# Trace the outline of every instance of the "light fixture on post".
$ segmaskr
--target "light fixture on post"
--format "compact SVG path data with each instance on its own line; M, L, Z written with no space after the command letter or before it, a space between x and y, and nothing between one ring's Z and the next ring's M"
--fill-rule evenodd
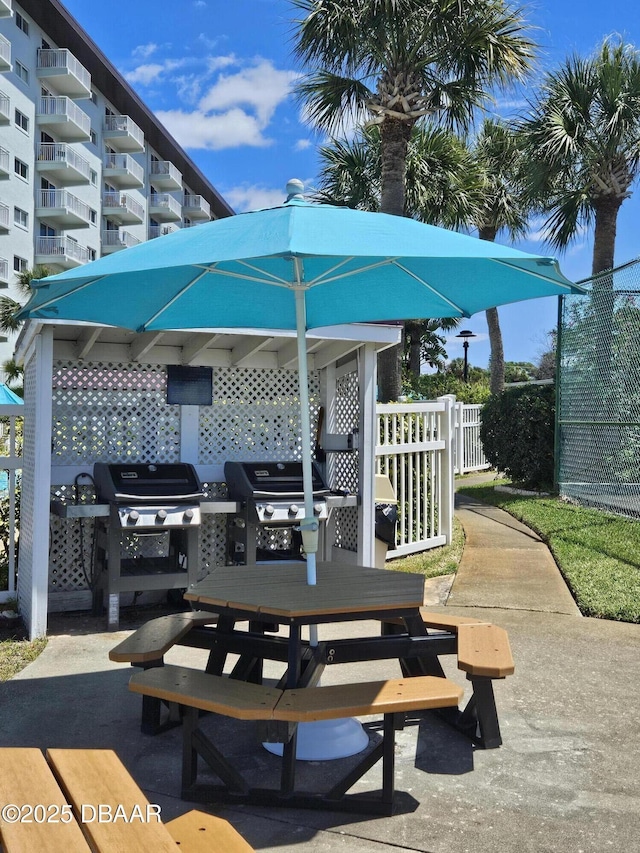
M463 379L465 383L468 382L468 357L469 339L477 336L471 330L463 330L455 337L463 339L464 357Z

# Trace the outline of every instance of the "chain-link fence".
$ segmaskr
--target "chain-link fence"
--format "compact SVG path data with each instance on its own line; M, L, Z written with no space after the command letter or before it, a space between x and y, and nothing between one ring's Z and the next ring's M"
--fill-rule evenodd
M563 296L559 324L559 371L557 425L558 430L557 477L560 494L584 504L595 506L621 514L640 517L640 259L582 282L589 292L586 296Z

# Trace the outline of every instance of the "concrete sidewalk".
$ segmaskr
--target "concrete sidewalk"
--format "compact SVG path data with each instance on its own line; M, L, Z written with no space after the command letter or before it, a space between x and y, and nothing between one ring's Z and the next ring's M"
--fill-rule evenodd
M516 664L516 675L494 684L504 742L500 749L480 751L435 716L427 714L419 727L412 726L397 734L397 789L408 792L420 803L415 811L383 819L337 813L238 806L211 809L228 818L256 849L268 853L408 853L601 853L606 850L636 851L640 834L640 746L637 699L640 670L640 626L581 618L548 552L536 536L500 511L460 499L458 513L466 532L467 546L446 607L453 612L485 618L508 630ZM187 811L191 805L180 800L180 729L150 738L139 733L140 699L127 690L130 667L109 663L108 652L126 633L107 634L90 617L64 619L64 633L52 636L45 652L16 678L0 687L0 745L115 748L151 801L162 805L165 820ZM252 774L267 774L277 759L253 744L251 731L212 717L233 753L240 754ZM397 676L397 664L389 661L328 668L324 683ZM202 667L205 658L201 651L175 648L168 660ZM323 779L350 759L337 762L319 762L303 771ZM453 661L447 661L447 675L465 687L467 683ZM352 623L338 630L375 632L376 625ZM375 766L367 776L377 787L380 769ZM325 626L333 637L339 626Z

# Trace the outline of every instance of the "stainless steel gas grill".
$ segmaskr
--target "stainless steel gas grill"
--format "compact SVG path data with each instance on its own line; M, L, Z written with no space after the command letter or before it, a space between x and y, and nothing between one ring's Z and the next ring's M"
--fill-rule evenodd
M238 565L272 561L299 560L303 558L301 536L297 528L304 517L304 488L301 462L234 462L225 463L225 476L230 500L238 502L240 509L234 514L228 515L227 536L230 563ZM332 491L325 481L318 464L312 463L314 512L321 525L319 560L324 558L323 530L334 504L344 505L345 492Z
M203 496L202 487L193 466L185 463L157 464L121 464L95 463L93 476L98 501L109 503L110 515L96 519L93 583L94 610L101 610L107 595L108 625L110 629L117 627L119 619L119 598L121 591L134 593L155 590L183 589L197 580L198 558L198 536L201 517L200 501Z

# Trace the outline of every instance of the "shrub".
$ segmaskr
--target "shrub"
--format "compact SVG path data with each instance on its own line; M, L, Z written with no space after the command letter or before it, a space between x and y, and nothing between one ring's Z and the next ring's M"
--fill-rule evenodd
M494 467L527 488L552 489L554 478L554 435L555 413L555 389L553 385L538 386L534 385L525 385L507 389L498 395L492 395L483 407L481 428L480 433L486 458Z
M490 395L488 379L483 379L466 383L461 379L448 373L441 372L433 374L423 374L418 378L414 378L406 383L405 389L410 395L414 395L419 399L434 400L441 396L448 394L454 394L457 400L468 404L477 403L484 403Z

